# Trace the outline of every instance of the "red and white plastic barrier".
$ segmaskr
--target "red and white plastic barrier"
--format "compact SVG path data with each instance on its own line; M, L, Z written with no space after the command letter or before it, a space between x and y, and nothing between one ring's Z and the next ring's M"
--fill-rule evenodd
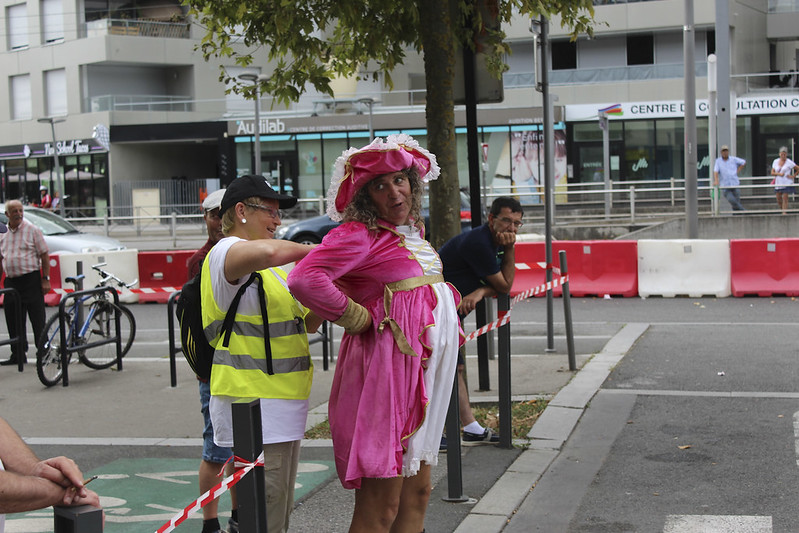
M755 295L765 297L774 295L799 296L799 239L785 238L763 240L759 239L730 240L731 276L731 291L733 296Z

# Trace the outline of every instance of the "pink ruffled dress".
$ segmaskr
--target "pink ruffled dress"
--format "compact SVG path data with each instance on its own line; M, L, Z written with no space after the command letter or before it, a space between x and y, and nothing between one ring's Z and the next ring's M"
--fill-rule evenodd
M348 296L367 309L373 320L372 327L360 335L343 335L329 402L329 417L338 474L344 488L360 488L362 478L387 478L416 475L422 462L437 465L439 445L454 379L458 348L463 338L457 315L460 294L441 278L442 268L437 254L415 228L380 222L380 231L370 232L360 222L347 222L336 228L289 273L289 288L302 303L327 320L336 320L345 312ZM387 316L384 304L387 286L403 280L413 288L393 290Z

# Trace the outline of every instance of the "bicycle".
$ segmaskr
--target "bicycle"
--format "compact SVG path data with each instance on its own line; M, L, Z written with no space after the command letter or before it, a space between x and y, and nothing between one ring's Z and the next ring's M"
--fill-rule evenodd
M115 313L119 313L120 321L121 357L128 352L134 340L136 328L135 318L130 310L122 304L117 305L109 299L107 292L77 297L69 307L65 316L65 324L68 329L66 337L68 347L76 347L115 336ZM63 378L59 313L55 313L47 320L40 344L41 348L37 352L37 373L41 382L48 387L56 384ZM111 367L116 361L116 343L107 343L76 351L79 361L90 368L99 370ZM121 288L129 288L136 284L138 280L127 283L110 273L101 269L107 263L100 263L91 267L102 276L95 288L116 285ZM77 290L80 282L85 276L81 275L65 278ZM86 318L80 323L79 317L82 310ZM68 365L73 354L69 351L66 360ZM80 307L85 305L89 306L85 311Z

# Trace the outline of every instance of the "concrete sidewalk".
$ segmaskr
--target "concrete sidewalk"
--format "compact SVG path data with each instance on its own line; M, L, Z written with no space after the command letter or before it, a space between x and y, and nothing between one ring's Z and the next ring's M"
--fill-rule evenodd
M92 371L79 364L70 366L70 386L46 388L39 383L34 364L27 365L22 375L9 367L0 369L0 412L41 456L81 454L79 464L87 470L102 466L120 454L135 453L145 457L182 452L187 457L199 457L201 418L199 411L196 382L187 365L178 359L178 387L170 388L168 359L132 353L124 359L124 371ZM434 489L427 515L427 532L490 532L502 529L555 456L579 418L581 412L613 365L640 333L639 326L608 323L582 324L576 343L579 373L569 371L566 353L548 353L542 324L523 321L540 310L540 302L522 302L513 310L518 320L513 328L512 389L516 401L541 396L553 399L530 433L530 448L503 449L493 446L462 447L462 492L454 495L465 502L452 504L448 478L448 456L442 453L433 472ZM311 533L347 531L353 506L354 492L344 490L334 475L297 502L290 531ZM311 398L312 414L309 426L326 419L326 405L335 366L322 370L320 344L312 345L316 370ZM497 402L497 360L489 361L491 391L475 391L478 380L475 342L467 344L467 366L472 402ZM330 441L303 441L303 460L333 461ZM559 346L565 345L560 325L555 331ZM130 445L139 447L130 453Z

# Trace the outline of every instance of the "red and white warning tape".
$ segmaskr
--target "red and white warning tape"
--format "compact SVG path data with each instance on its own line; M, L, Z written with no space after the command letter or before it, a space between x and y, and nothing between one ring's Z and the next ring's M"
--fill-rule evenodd
M511 312L514 305L520 301L547 291L565 283L569 281L568 275L553 279L552 281L530 289L519 294L511 301L510 308L507 312L495 321L479 328L466 336L464 342L472 340L490 331L506 324L510 321Z
M181 289L180 287L175 287L165 286L167 287L147 288L132 288L127 290L133 293L149 294L164 293L171 293L177 291ZM55 288L51 291L61 295L70 293L75 292L74 289ZM122 291L117 290L118 293Z
M234 464L237 469L233 474L202 495L174 516L166 523L159 528L155 533L168 533L172 531L190 516L212 501L219 497L231 487L235 485L245 475L256 466L264 466L264 455L263 451L254 462L247 462L237 457Z

